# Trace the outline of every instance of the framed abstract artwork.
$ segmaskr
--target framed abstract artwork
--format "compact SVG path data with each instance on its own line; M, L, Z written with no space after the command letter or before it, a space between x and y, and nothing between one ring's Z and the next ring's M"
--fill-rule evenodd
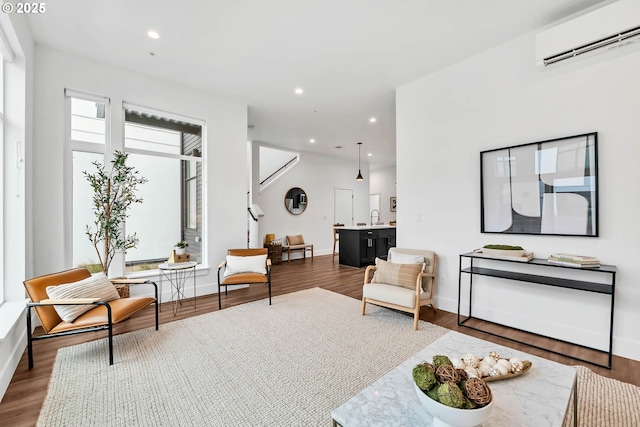
M598 237L598 183L597 132L590 133L484 151L480 153L481 168L481 232L489 233L579 236Z
M390 197L390 211L392 212L396 212L397 203L396 202L396 197L394 196L395 197Z

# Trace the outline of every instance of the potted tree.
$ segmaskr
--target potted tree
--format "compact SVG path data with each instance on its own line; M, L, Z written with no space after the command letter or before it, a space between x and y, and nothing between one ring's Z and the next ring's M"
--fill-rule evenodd
M124 235L124 225L130 206L135 203L142 203L142 199L136 196L137 186L149 181L140 175L136 169L126 164L128 154L115 150L110 171L106 170L103 163L97 161L92 163L97 169L96 173L83 172L93 190L93 208L95 216L93 227L86 225L86 234L95 248L103 271L107 274L113 258L117 252L123 252L136 247L139 240L135 233L131 235Z

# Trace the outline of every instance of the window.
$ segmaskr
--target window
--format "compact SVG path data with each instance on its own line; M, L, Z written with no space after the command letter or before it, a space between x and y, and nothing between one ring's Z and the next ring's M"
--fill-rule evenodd
M149 181L138 187L138 193L144 203L132 205L125 227L127 234L136 234L139 240L137 247L128 251L123 264L114 259L112 266L115 275L130 272L156 269L157 265L167 259L175 243L182 240L189 241L189 251L193 261L202 262L202 173L203 169L202 148L203 123L164 113L160 113L124 104L124 147L118 147L111 141L110 130L123 128L110 121L110 99L67 91L68 105L68 122L71 148L72 192L73 266L84 265L95 271L100 268L97 253L85 234L87 224L93 227L94 219L92 203L93 192L84 174L95 170L94 162L103 163L113 151L120 150L129 153L128 164L136 169Z
M198 190L199 178L201 174L199 167L199 162L193 161L189 161L186 165L185 188L186 192L185 215L185 228L190 229L198 229L198 211L199 207Z
M85 170L91 173L95 170L94 162L104 163L107 142L107 138L110 121L108 117L109 107L109 99L101 97L95 97L84 94L67 91L67 105L69 116L69 128L71 153L72 195L72 215L70 228L72 232L72 266L87 266L92 272L100 271L100 263L95 249L89 240L85 232L87 226L93 226L94 218L92 203L93 191L84 174Z
M17 316L24 307L24 289L21 283L27 270L25 254L28 249L27 234L25 190L25 163L24 158L26 139L27 119L25 100L27 86L26 61L20 49L19 43L15 43L19 38L8 19L2 19L0 23L0 147L0 204L4 225L0 230L0 342L12 329Z
M132 206L130 217L127 222L127 234L136 233L139 239L139 245L126 253L127 272L148 269L155 269L157 265L167 259L175 243L185 239L189 244L189 251L192 261L201 262L202 258L202 146L202 123L192 120L152 111L125 104L125 151L129 153L130 161L148 181L140 189L139 193L144 203Z
M0 147L4 147L4 128L3 124L4 116L4 94L3 90L4 86L4 55L0 55ZM3 231L4 227L0 225L0 239L1 243L0 248L0 278L2 285L0 288L0 306L4 301L4 270L3 266L4 254L4 236ZM3 165L0 175L0 204L4 211L4 181L3 176L5 171L3 154L4 150L0 150L0 164Z
M76 98L71 98L71 140L77 142L84 142L104 145L106 141L106 111L107 102L94 101Z

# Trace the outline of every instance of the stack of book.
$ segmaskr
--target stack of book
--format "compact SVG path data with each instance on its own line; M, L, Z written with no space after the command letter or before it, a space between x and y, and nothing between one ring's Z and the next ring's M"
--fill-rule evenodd
M557 253L549 256L548 262L553 264L569 266L581 268L595 268L600 267L600 261L595 257L561 253Z

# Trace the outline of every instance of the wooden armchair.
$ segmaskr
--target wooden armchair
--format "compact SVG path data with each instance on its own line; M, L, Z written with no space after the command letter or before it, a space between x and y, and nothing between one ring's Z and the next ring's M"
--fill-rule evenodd
M147 297L135 297L119 298L113 285L114 296L104 298L105 284L95 284L103 278L94 276L85 268L77 268L46 275L23 281L27 293L31 301L26 305L29 369L33 368L33 341L69 335L108 329L109 365L113 365L113 325L128 319L132 315L155 302L155 327L157 331L159 324L158 309L158 289L156 283L144 280L127 280L128 283L149 283L155 287L155 298ZM46 335L32 336L31 308L34 308ZM93 298L89 295L98 285L103 287L95 292L100 295ZM69 296L50 298L47 289L51 294L62 293ZM68 313L69 308L84 312L71 319L76 314ZM63 320L57 310L61 310L67 320ZM105 275L104 280L110 283Z
M218 295L219 309L221 309L221 286L224 286L226 296L228 286L236 285L260 283L267 284L268 288L269 305L271 305L271 261L268 257L268 248L256 248L254 249L229 249L225 260L218 265Z
M307 259L306 258L307 249L311 252L312 261L314 256L314 244L305 243L302 235L298 235L292 236L286 235L287 245L283 245L283 251L287 251L287 261L290 262L291 260L291 251L303 251L303 258Z
M377 266L368 266L365 271L361 314L364 315L367 303L386 307L414 314L413 329L417 331L420 307L430 305L437 311L434 298L435 292L435 282L437 263L437 255L434 251L424 250L390 248L388 255L388 261L378 260ZM373 277L370 273L376 273Z

